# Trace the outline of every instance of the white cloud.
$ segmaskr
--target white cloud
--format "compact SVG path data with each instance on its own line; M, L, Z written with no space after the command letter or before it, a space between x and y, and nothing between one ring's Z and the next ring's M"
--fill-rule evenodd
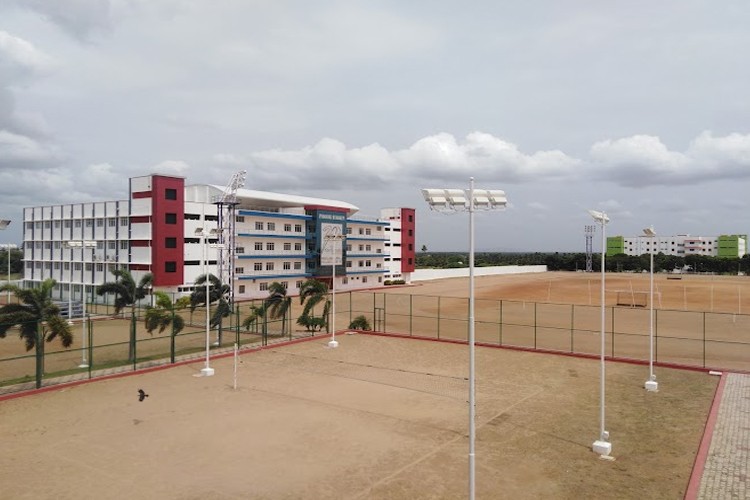
M750 136L734 133L724 137L715 137L707 130L694 139L685 153L669 150L657 136L637 135L621 139L596 142L591 149L591 158L595 166L594 174L597 178L610 181L628 187L639 187L653 185L695 184L723 179L746 178L750 177Z
M43 144L30 137L10 132L6 130L0 130L0 169L36 168L52 163L57 162L61 159L61 155L54 147Z
M56 67L53 59L26 40L15 36L5 31L0 30L0 86L7 87L16 83L26 80L30 77L46 74Z
M182 176L187 174L191 169L190 165L186 162L181 160L165 160L153 166L152 169L156 172L167 174L178 175Z

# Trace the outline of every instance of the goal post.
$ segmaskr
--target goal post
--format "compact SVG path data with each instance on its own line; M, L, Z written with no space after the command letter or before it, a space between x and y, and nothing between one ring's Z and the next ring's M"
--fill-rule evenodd
M617 306L636 307L648 307L648 302L649 292L632 291L628 290L629 291L617 291L617 299L616 304Z

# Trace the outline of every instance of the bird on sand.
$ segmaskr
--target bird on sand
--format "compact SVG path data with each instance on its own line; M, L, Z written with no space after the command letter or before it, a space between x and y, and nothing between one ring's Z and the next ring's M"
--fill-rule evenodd
M149 395L145 393L142 389L138 389L138 394L139 394L138 398L139 402L145 401L144 400L145 398L149 396Z

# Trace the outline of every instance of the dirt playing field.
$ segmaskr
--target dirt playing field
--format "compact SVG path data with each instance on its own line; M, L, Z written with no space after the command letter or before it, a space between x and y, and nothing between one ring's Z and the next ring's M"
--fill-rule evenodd
M453 499L467 496L467 347L463 345L358 334L337 336L339 349L329 349L326 338L241 355L236 390L233 386L233 358L214 359L215 377L196 377L203 363L182 365L158 371L89 383L0 402L0 432L3 444L0 472L3 498L24 499L152 498L167 499L292 498ZM598 435L599 362L594 360L481 347L477 349L477 498L682 498L718 379L702 372L661 369L659 393L647 393L643 388L647 367L608 362L607 383L607 430L611 433L614 461L601 460L590 449ZM149 396L139 403L136 391L141 387Z

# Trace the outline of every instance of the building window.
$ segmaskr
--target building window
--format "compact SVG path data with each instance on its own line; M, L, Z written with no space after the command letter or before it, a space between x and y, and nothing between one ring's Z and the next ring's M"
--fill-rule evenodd
M284 242L283 249L286 251L291 251L291 243L286 242L285 244Z
M255 223L255 229L258 230L263 230L264 224L263 226L263 222L257 221Z
M371 247L372 248L370 244L367 244L365 249L367 250L365 251L369 251L367 252L371 251Z
M254 270L257 271L262 271L263 267L262 263L261 262L258 262L254 263Z
M266 269L267 271L271 271L274 270L274 262L267 262L266 265Z
M291 262L283 262L283 269L286 270L290 270L291 268Z
M302 225L300 224L295 224L294 229L295 232L300 233L302 232Z
M106 243L108 244L107 245L108 249L113 250L117 249L116 248L116 241L110 241Z
M129 248L129 242L127 241L121 241L120 244L120 249L123 250L128 250Z
M352 229L351 227L347 227L346 229L346 233L347 235L351 235L352 233Z
M169 261L165 262L165 272L170 273L175 273L177 270L177 266L175 261Z
M240 223L244 223L245 221L245 217L243 216L236 216L236 222Z
M74 223L74 227L77 228L81 228L82 226L82 224L80 220L75 220ZM41 222L39 222L38 224L37 222L38 228L41 228Z
M93 220L89 219L86 219L85 222L85 227L93 227ZM45 222L45 228L48 228L49 222Z
M346 246L346 250L347 252L351 252L352 251L352 247L351 244L347 244Z
M366 228L365 233L367 235L371 235L371 230L370 228Z
M168 200L177 200L177 189L167 188L165 190L165 199Z
M236 248L235 252L239 254L244 254L245 252L245 248L243 247L236 247Z
M348 285L348 277L343 277L342 280L342 284L346 285L347 283Z
M116 227L117 223L117 219L115 218L108 218L108 226L111 227Z
M275 249L275 245L274 242L267 242L266 245L266 250L271 251L272 251Z
M235 268L235 273L238 274L244 274L244 267L239 267Z
M359 231L359 235L363 235L364 234L364 230L363 228L359 228L358 233Z
M365 263L365 267L371 267L371 262L370 260L366 260Z
M300 243L295 243L295 251L302 251L302 244Z
M239 285L238 293L243 294L245 293L245 285Z
M261 282L259 286L260 291L267 291L268 289L268 283L266 282Z
M168 248L176 248L177 246L177 238L175 237L166 237L165 240L165 247Z
M254 249L257 251L262 251L263 249L263 243L261 242L255 242L254 245Z
M96 221L96 227L104 227L104 219L100 218L97 218Z
M408 236L413 236L413 231L414 230L410 229L408 231Z
M275 231L275 223L273 222L267 222L267 224L266 226L268 231Z
M299 270L301 269L301 265L302 263L298 261L295 261L294 264L294 268L295 270Z
M168 224L172 225L177 224L177 217L176 213L166 213L165 216L165 223Z
M288 223L285 223L284 226L284 231L287 232L291 232L292 230L292 225Z
M302 284L302 281L296 281L295 285L297 289L301 288Z
M71 226L71 221L69 220L65 220L64 223L64 228L70 228Z
M123 226L128 226L128 223L129 221L127 217L121 217L120 220L120 225Z
M362 278L362 282L365 283L369 280L368 279L367 276L363 276Z
M352 267L352 261L347 260L346 263L346 267L348 268Z

